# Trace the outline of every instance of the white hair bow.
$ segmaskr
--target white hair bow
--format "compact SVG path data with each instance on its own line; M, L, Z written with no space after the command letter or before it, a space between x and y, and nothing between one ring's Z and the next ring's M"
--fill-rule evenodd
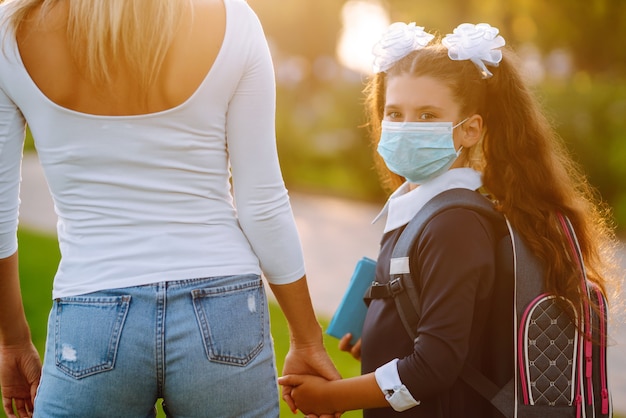
M379 41L374 46L372 52L374 56L373 69L374 73L386 71L394 65L399 60L407 55L411 52L425 47L435 36L426 32L423 27L418 26L413 22L406 24L402 22L397 22L390 25Z
M442 39L442 43L448 50L449 57L453 60L471 60L479 69L483 78L490 78L493 74L487 69L486 65L497 66L502 59L502 52L497 49L505 45L505 41L503 37L498 34L500 30L485 23L476 24L464 23L454 29L453 33L447 35Z

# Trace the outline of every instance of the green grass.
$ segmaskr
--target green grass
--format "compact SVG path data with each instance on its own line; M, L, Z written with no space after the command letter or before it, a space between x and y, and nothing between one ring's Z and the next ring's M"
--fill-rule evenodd
M42 356L45 344L47 318L52 303L51 298L52 280L60 257L56 238L27 230L21 229L18 235L20 246L20 252L19 257L21 284L25 309L31 330L34 343ZM278 371L282 371L283 361L288 349L288 330L286 322L279 308L275 303L270 303L270 309L272 332L274 339ZM344 377L358 375L360 371L360 364L346 353L340 352L337 348L337 340L325 335L325 343L331 357ZM290 417L294 416L287 407L285 403L281 401L281 417ZM348 412L342 417L360 417L362 412ZM321 324L326 327L328 320L320 317ZM6 418L4 412L0 410L0 418ZM159 417L166 417L159 408Z

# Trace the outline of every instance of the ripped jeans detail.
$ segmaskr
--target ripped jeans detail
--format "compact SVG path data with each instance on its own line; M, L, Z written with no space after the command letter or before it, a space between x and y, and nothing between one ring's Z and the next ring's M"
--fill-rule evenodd
M129 295L108 297L69 297L55 300L53 310L55 317L55 358L56 366L66 374L77 379L110 370L114 368L119 342L131 299ZM91 318L85 322L84 318ZM99 324L95 328L92 324Z

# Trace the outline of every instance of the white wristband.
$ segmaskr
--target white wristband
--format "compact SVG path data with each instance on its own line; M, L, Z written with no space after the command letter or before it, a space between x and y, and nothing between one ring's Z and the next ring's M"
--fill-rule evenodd
M400 380L397 365L398 359L395 359L376 369L375 376L377 383L390 405L395 411L400 412L404 411L420 404L420 401L416 401L406 387Z

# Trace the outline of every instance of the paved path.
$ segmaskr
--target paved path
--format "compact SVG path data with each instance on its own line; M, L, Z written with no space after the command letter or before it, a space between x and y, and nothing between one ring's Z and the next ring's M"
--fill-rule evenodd
M376 257L383 222L371 226L371 221L378 212L379 206L328 197L292 194L291 200L304 251L308 278L314 305L319 314L330 317L338 305L349 280L355 264L363 256ZM32 155L25 158L23 164L22 200L20 220L24 225L46 232L55 233L56 217L38 159ZM612 367L609 375L613 388L613 401L616 410L626 415L626 322L611 331L612 347L608 350ZM626 270L626 257L623 264Z

